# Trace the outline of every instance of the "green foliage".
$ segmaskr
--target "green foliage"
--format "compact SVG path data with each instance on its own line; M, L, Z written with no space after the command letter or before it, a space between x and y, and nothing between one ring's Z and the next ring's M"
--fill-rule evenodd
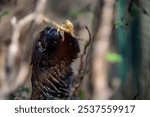
M9 100L15 100L16 95L15 97L15 95L10 95L9 98Z
M114 23L115 29L117 29L123 26L123 22L122 24L121 20L116 20Z
M130 13L133 17L138 15L139 11L140 8L135 4L134 3L131 7Z
M80 100L84 100L85 99L85 95L83 91L81 89L79 92L79 98Z
M18 90L18 93L21 92L19 93L24 92L29 93L29 89L27 87L23 86Z
M113 63L118 63L122 61L122 57L118 54L117 53L113 53L109 52L106 56L106 60Z
M74 10L70 10L68 14L70 17L75 18L79 16L84 14L84 13Z
M114 21L114 27L116 30L119 29L124 29L122 28L126 29L128 26L128 22L125 22L125 18L123 17L121 18L120 18Z
M4 11L0 12L0 19L5 16L9 14L9 11Z
M29 88L28 88L24 86L21 87L14 93L9 96L8 99L12 100L21 99L29 99L27 98L29 94Z

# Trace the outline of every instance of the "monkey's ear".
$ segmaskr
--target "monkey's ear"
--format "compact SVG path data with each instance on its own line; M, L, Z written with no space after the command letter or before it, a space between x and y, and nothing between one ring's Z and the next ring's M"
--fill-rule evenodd
M38 41L37 44L38 48L40 52L44 52L46 50L46 46L44 41Z
M42 52L44 52L46 49L46 44L45 39L46 41L45 37L46 38L44 35L46 29L49 30L47 29L49 28L45 28L45 30L40 32L37 38L38 39L36 45L37 43L36 47L37 46L39 51Z

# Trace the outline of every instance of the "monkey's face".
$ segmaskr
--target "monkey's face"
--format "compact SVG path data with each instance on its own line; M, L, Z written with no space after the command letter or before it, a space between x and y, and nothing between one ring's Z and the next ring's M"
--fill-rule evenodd
M55 48L60 40L62 39L62 36L59 34L61 33L56 30L58 29L47 27L40 33L40 37L37 44L39 45L37 45L40 52L43 52L48 51L54 49L55 49Z

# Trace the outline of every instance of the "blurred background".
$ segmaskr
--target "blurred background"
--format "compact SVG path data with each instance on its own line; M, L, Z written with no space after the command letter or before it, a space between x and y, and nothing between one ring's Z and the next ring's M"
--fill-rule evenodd
M74 82L73 99L124 99L128 100L143 99L150 99L150 32L150 0L46 0L0 0L0 99L29 99L31 92L31 65L30 67L31 53L33 43L39 32L49 24L42 23L38 14L43 14L60 25L68 18L74 25L75 35L80 38L79 43L80 43L81 53L73 66L74 68ZM36 13L38 15L29 22L25 18L32 13ZM89 43L89 34L84 28L86 25L89 29L91 34L91 42ZM24 19L28 22L24 23ZM81 64L85 64L82 67Z

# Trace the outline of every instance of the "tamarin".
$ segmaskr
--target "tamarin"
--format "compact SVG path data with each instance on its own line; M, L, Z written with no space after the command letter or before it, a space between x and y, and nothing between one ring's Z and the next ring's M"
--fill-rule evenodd
M47 27L42 31L40 32L39 36L35 42L33 48L31 61L32 67L32 74L31 78L32 88L32 93L30 99L35 100L45 100L70 99L71 90L73 77L73 72L71 66L72 62L77 58L80 51L78 40L78 39L73 36L71 35L73 34L64 31L62 35L59 30L55 28Z

